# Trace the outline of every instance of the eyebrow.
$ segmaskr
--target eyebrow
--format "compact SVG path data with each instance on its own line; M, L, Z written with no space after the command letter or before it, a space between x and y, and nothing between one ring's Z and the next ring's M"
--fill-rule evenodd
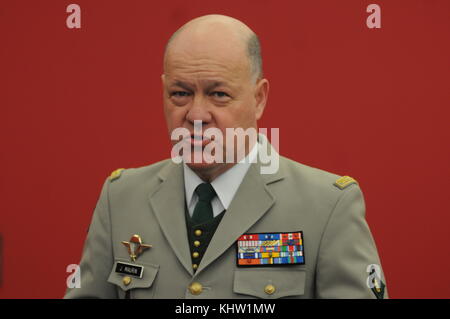
M214 80L215 81L203 81L207 83L210 82L205 88L205 91L208 91L215 88L219 86L224 86L232 88L230 85L222 81L218 81ZM192 84L178 80L176 81L170 85L171 87L176 86L178 86L185 89L189 91L192 90Z

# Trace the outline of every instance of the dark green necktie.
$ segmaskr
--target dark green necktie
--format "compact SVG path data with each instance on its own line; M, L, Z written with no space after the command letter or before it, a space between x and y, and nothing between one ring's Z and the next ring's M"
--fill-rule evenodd
M199 223L204 223L209 221L214 218L213 213L212 204L211 206L211 201L216 195L215 191L211 184L207 183L203 183L198 185L194 192L198 195L198 201L195 207L192 218L193 218L194 222Z

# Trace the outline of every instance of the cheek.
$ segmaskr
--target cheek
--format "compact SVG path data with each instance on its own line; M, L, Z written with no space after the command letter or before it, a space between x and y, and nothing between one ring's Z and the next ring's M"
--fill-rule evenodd
M254 126L255 119L255 115L254 108L248 104L243 103L231 108L225 108L218 113L215 118L218 126L221 128L228 128L226 127L232 128L241 127L245 129L249 127Z
M237 123L236 114L229 109L225 108L221 108L223 109L214 110L216 111L212 113L213 120L214 118L214 124L212 125L218 128L224 133L226 128L231 128L235 127Z

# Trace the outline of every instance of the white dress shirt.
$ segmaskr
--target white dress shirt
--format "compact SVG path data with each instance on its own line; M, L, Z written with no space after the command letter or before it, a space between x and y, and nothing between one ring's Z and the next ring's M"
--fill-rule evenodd
M217 195L212 199L211 203L214 217L218 216L224 210L228 209L229 206L236 193L250 166L256 159L258 152L258 143L255 143L252 149L246 157L213 180L211 184ZM196 187L200 184L205 182L183 162L186 203L191 218L198 200L198 196L195 192Z

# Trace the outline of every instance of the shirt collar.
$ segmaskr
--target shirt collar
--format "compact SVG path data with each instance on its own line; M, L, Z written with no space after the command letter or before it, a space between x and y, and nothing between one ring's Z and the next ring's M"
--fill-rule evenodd
M196 175L183 161L184 179L186 200L186 202L188 206L189 207L193 197L196 187L203 182L198 175Z

